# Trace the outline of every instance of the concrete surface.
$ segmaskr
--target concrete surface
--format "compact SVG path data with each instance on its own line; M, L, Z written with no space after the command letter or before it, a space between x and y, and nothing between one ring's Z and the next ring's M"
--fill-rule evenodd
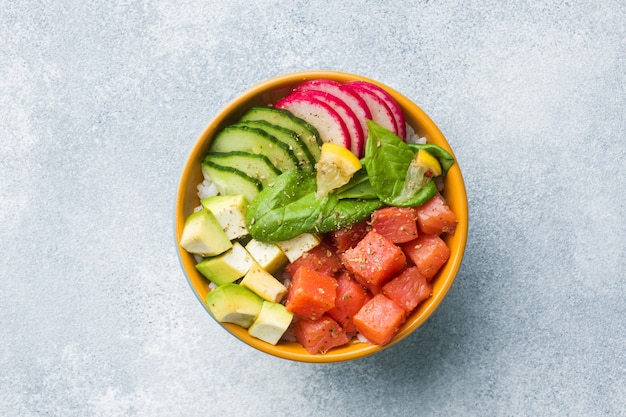
M0 415L6 416L555 416L626 416L626 196L626 12L622 1L503 2L497 1L357 1L353 2L295 1L77 1L0 1ZM438 124L454 148L466 180L471 210L470 233L462 271L436 315L407 340L371 358L332 366L293 363L266 356L241 344L211 321L193 295L179 267L172 230L174 196L180 172L193 143L220 108L249 86L277 74L308 69L333 69L365 75L397 89L420 105Z

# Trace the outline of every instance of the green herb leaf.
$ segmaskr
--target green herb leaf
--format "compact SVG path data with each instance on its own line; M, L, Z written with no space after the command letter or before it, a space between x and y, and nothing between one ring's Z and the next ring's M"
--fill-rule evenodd
M426 143L427 144L409 144L409 147L416 153L419 149L423 149L432 155L437 158L442 168L442 176L445 176L455 161L454 157L446 150L438 145Z

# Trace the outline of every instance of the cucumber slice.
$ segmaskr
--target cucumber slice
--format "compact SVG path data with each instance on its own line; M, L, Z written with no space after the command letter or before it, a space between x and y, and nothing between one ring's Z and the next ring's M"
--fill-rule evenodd
M286 128L295 132L306 145L315 161L319 159L322 142L318 132L311 124L302 119L297 117L288 111L274 107L264 106L255 106L242 116L241 121L254 120L262 120L272 124Z
M244 126L261 129L262 130L288 145L290 149L298 159L300 168L306 170L312 170L316 162L306 145L295 132L286 128L276 125L275 125L263 120L252 120L248 121L242 121L234 125L237 126Z
M251 177L242 171L231 167L222 166L210 161L204 160L202 164L202 169L211 179L219 191L221 195L234 195L239 194L243 195L248 201L252 201L262 189L262 184L260 180Z
M268 158L275 167L282 172L295 170L298 169L299 161L286 143L280 141L273 136L260 129L244 126L232 126L227 127L217 134L212 143L209 152L225 152L240 151L264 155Z
M239 151L233 151L231 152L213 152L206 155L202 163L203 165L207 161L225 167L230 167L245 173L250 177L258 179L264 187L270 184L282 172L276 168L265 155Z

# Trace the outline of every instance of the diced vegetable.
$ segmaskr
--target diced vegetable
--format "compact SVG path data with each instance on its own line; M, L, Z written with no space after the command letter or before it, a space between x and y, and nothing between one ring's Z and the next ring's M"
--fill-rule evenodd
M186 220L180 241L180 244L186 251L203 256L212 256L219 255L233 246L213 213L206 209L202 209L188 216Z
M369 301L364 306L353 318L357 330L370 342L380 345L384 345L388 343L399 330L400 326L406 321L406 314L405 310L393 301L382 294L377 294Z
M439 235L443 233L454 234L456 227L456 217L454 213L447 204L444 198L440 194L436 194L431 200L417 208L417 221L419 226L419 230L426 234L435 235Z
M248 288L265 300L277 303L281 301L287 293L287 288L271 274L263 269L259 264L255 262L239 284Z
M374 231L370 231L354 248L348 250L341 255L343 263L347 270L354 274L357 281L369 289L372 293L377 294L385 283L403 269L406 264L406 259L405 255L400 248L378 233Z
M208 293L205 300L207 308L217 321L224 323L233 323L247 329L252 325L257 318L262 308L263 301L260 297L250 290L240 285L232 283L228 283L220 286Z
M450 255L450 251L445 242L440 237L435 235L421 234L417 239L400 245L408 257L428 280L430 281L448 259Z
M310 320L317 320L327 311L335 306L336 292L337 282L335 278L313 270L302 265L294 274L288 291L286 303L286 308L293 313Z
M253 265L254 261L250 255L243 246L236 241L229 250L217 256L204 259L196 265L197 270L212 282L217 285L233 282L245 275Z
M245 247L246 249L258 264L264 269L270 273L275 273L286 264L288 260L285 254L276 244L272 243L262 242L252 238Z
M343 345L349 342L349 338L346 333L340 325L328 315L323 315L320 319L315 321L304 318L300 318L294 325L294 333L297 341L303 345L308 352L312 354L321 353L325 353L335 347Z
M264 301L258 317L248 329L249 334L274 345L276 345L291 323L294 315L290 312L281 304L268 301Z
M371 222L372 229L391 241L393 243L403 243L414 239L418 237L418 231L416 219L416 212L414 208L410 207L395 207L391 206L380 209L372 213Z
M409 267L403 271L400 275L394 278L382 287L382 294L394 301L408 313L410 313L421 302L430 297L432 290L432 286L424 275L423 276L417 267Z

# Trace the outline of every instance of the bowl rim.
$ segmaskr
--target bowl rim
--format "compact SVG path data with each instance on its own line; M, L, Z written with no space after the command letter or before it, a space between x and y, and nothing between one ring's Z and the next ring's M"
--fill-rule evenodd
M466 189L458 160L439 128L423 110L401 93L380 82L367 77L346 72L327 70L313 70L288 73L272 77L258 83L239 94L218 112L195 141L183 167L176 192L174 211L174 236L179 262L188 283L197 299L212 319L233 336L253 348L276 357L298 362L321 363L342 362L366 357L396 345L414 331L423 325L439 306L449 291L461 267L466 245L468 229L468 206ZM191 182L192 173L199 167L199 160L204 156L212 139L211 134L233 121L251 106L248 102L253 99L259 99L263 92L275 90L280 87L286 90L307 79L328 78L343 82L351 80L368 81L385 89L399 104L403 110L408 123L418 131L428 132L429 142L438 144L450 152L455 158L455 163L447 174L446 181L454 182L454 187L446 187L444 194L456 215L458 223L454 236L445 236L444 240L455 242L454 249L450 249L451 256L433 281L433 295L424 303L425 307L418 311L412 312L400 330L387 345L381 346L353 341L342 347L335 348L324 354L310 354L300 345L294 342L273 345L248 335L247 330L233 324L218 322L210 313L202 296L196 287L202 280L207 281L195 269L195 258L183 249L179 244L185 217L194 209L185 200L190 188L194 190L200 182Z

